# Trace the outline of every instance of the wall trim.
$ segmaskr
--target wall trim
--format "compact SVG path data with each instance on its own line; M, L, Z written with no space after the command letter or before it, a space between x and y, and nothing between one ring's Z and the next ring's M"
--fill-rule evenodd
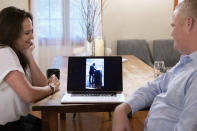
M30 13L31 9L31 0L28 0L28 10Z

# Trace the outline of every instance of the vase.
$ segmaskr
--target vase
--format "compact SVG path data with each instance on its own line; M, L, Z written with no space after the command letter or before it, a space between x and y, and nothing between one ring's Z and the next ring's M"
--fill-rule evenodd
M94 43L95 47L95 56L104 56L104 42L102 38L96 38L94 41L95 45Z
M95 48L94 41L90 42L86 40L85 44L86 54L88 56L95 56Z

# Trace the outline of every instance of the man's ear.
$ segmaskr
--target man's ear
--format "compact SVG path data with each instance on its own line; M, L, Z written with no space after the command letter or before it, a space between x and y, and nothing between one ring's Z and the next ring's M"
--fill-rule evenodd
M190 32L193 28L195 20L193 17L187 17L186 19L186 23L187 31Z

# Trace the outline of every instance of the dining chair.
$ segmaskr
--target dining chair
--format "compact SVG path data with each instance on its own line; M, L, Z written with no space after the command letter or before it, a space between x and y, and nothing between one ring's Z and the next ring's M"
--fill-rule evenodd
M117 55L134 55L143 61L147 64L151 66L153 66L152 62L152 58L150 52L147 41L142 39L128 39L126 40L117 40Z
M166 67L169 68L167 67L172 67L179 61L180 57L181 54L177 51L175 50L173 45L174 41L171 39L161 39L159 40L153 40L153 59L154 61L158 61L163 60L165 64Z

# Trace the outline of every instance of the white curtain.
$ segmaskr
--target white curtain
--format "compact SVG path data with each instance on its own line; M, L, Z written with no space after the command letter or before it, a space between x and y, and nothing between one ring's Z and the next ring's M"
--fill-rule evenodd
M74 43L71 39L72 35L70 31L72 27L70 23L69 7L69 0L31 0L31 10L34 17L34 40L36 44L36 51L35 55L37 59L37 63L38 63L43 73L45 73L47 68L50 68L52 62L55 56L68 56L72 55L72 50ZM37 8L43 8L44 11L43 11ZM50 3L50 7L45 6Z
M50 66L55 56L68 56L73 55L72 52L73 48L75 48L79 46L83 46L84 40L85 35L84 34L81 27L82 19L81 12L79 9L81 5L81 0L31 0L31 11L33 15L34 19L33 24L34 22L34 40L36 44L36 53L35 53L38 60L37 61L43 73L45 73L47 68L50 68ZM101 34L101 30L99 29L99 33L96 34Z

